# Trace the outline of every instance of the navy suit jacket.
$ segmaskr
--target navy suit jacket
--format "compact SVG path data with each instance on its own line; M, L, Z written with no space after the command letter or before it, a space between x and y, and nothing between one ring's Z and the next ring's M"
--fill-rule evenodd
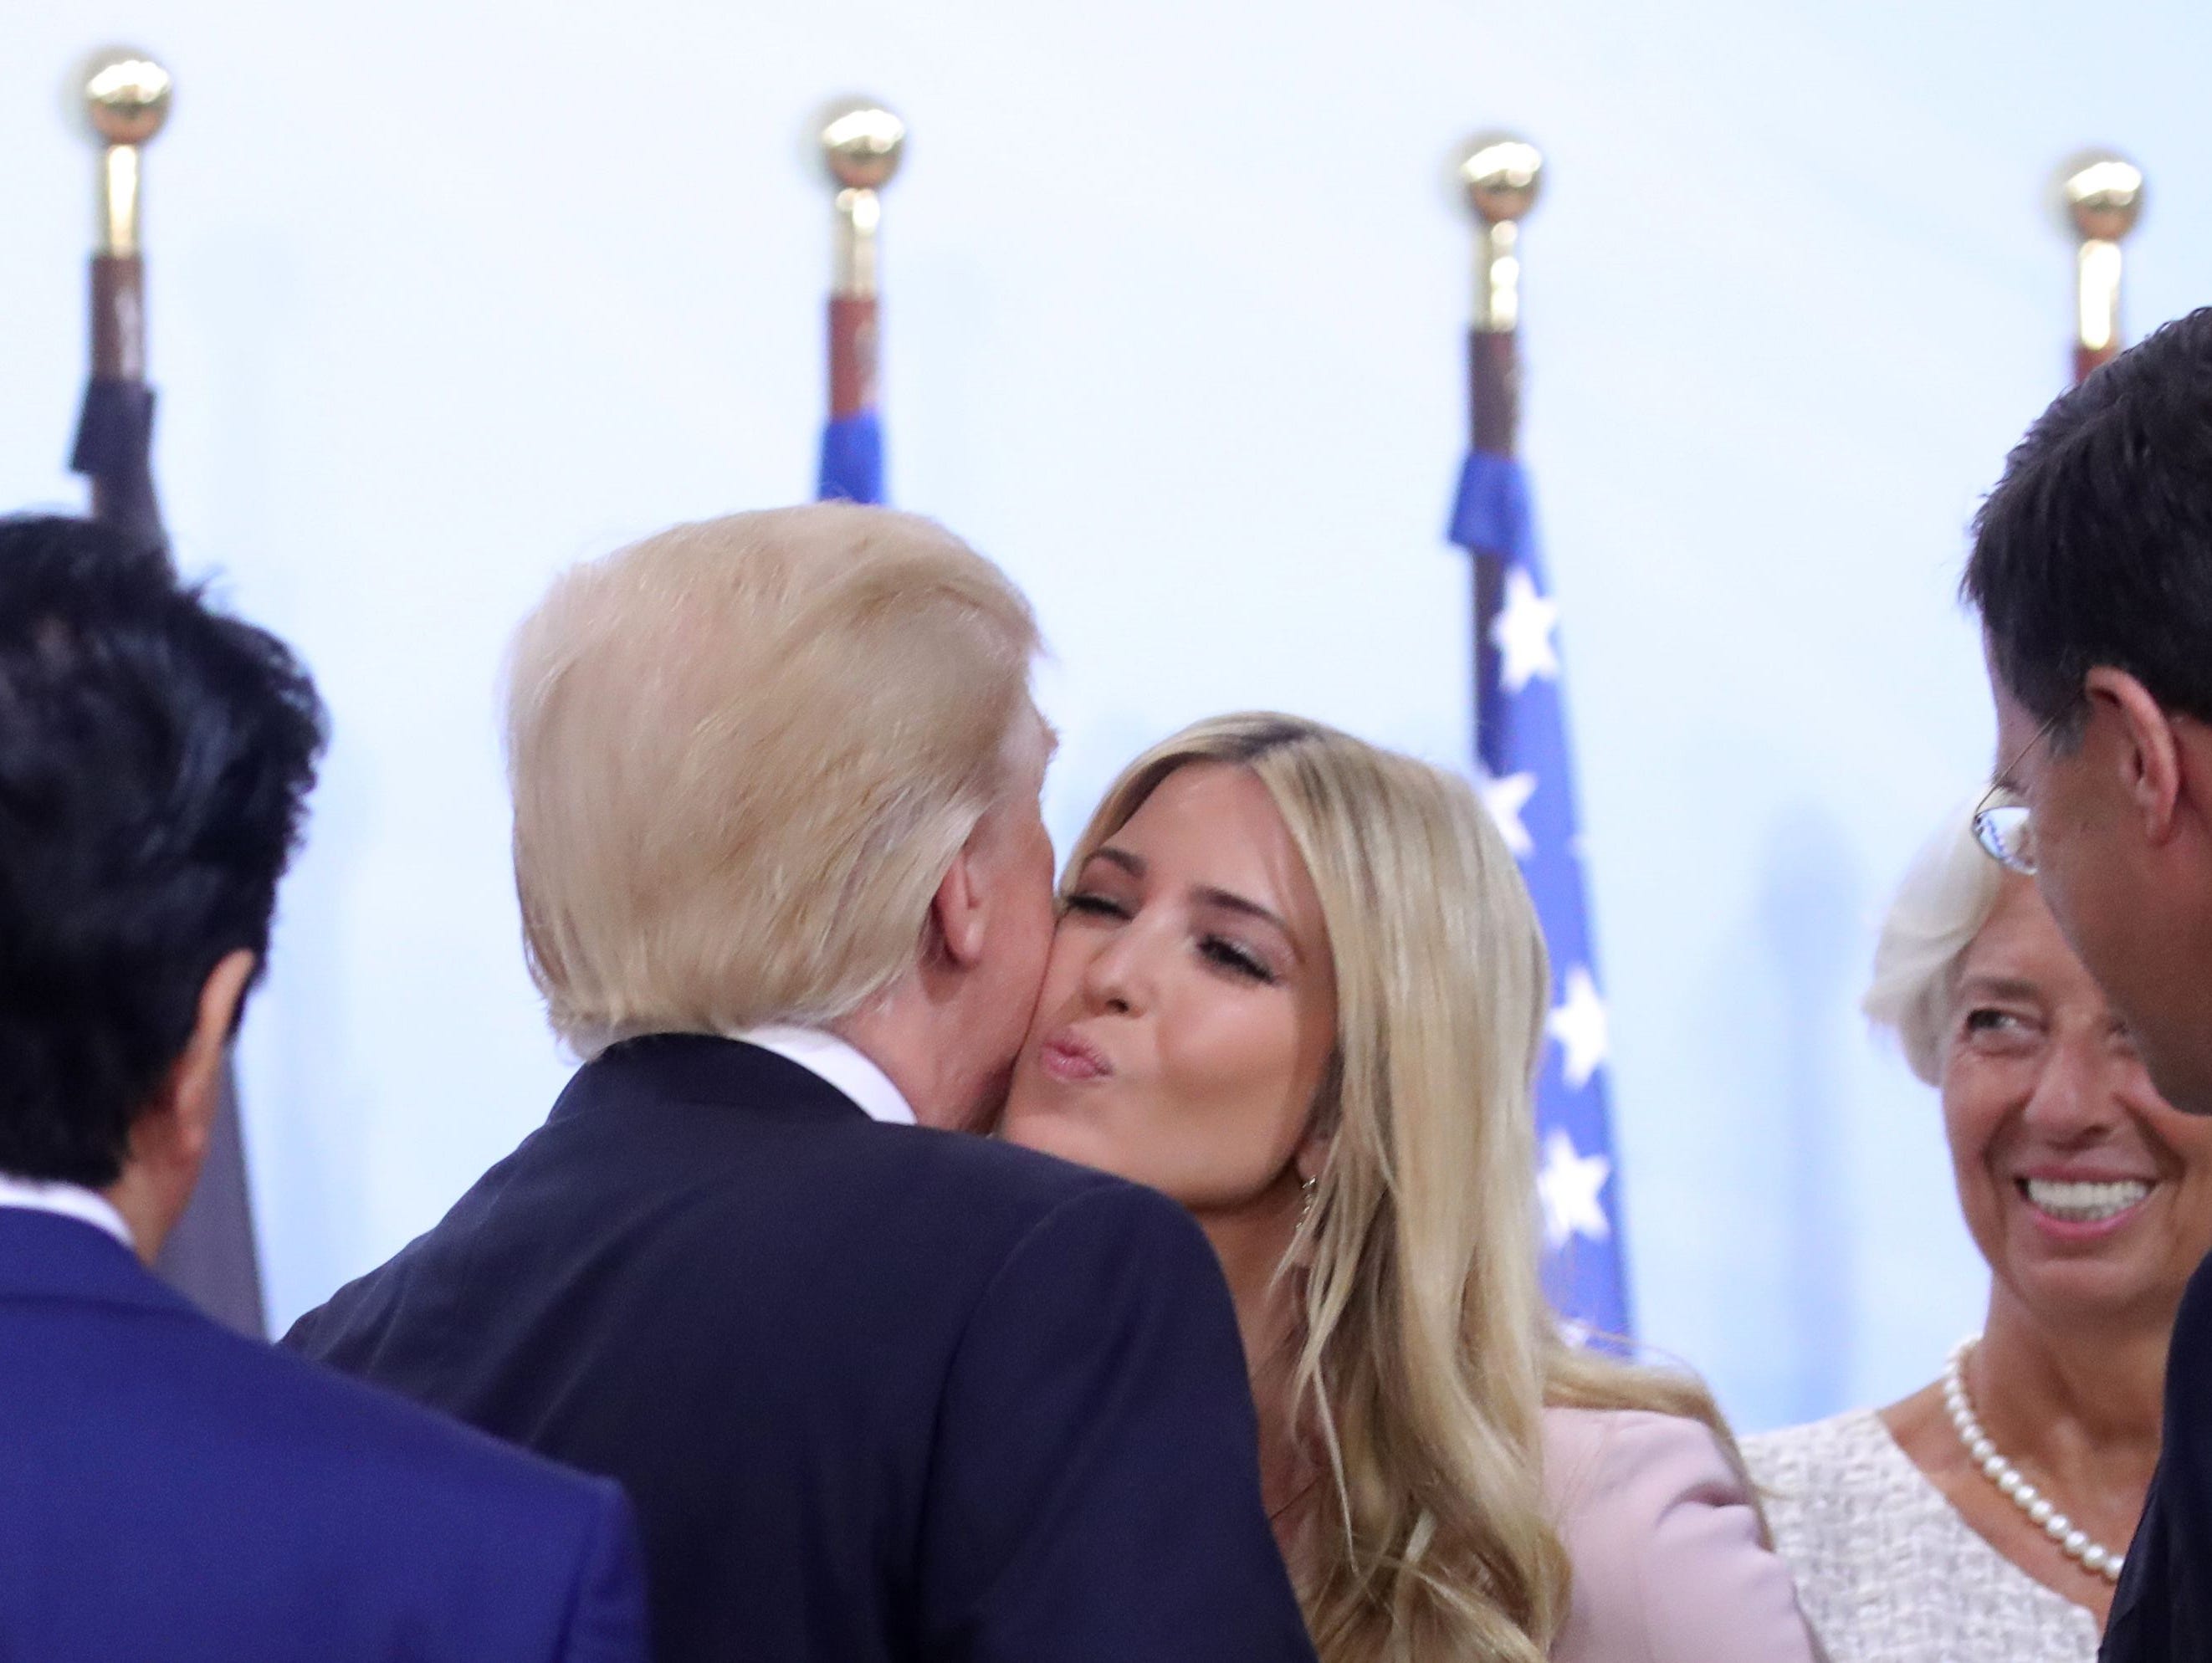
M567 1472L218 1326L158 1281L118 1242L93 1224L0 1206L0 1660L11 1663L160 1659L164 1663L380 1663L401 1659L429 1663L634 1663L646 1655L641 1578L628 1510L613 1484Z
M2193 1272L2177 1315L2169 1346L2160 1455L2134 1539L2129 1546L2100 1655L2104 1663L2212 1663L2212 1258Z
M1255 1423L1240 1344L1218 1262L1187 1213L1156 1193L983 1138L879 1124L809 1071L761 1048L712 1037L663 1035L624 1043L580 1071L543 1126L479 1183L435 1229L295 1326L289 1344L625 1486L643 1528L657 1652L664 1660L1129 1662L1312 1659L1258 1496Z

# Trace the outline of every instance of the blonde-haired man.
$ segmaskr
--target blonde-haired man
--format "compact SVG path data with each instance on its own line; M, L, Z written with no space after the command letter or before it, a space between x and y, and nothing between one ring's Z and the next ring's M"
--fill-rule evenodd
M566 575L518 634L509 679L516 873L532 967L557 1030L586 1060L547 1121L428 1235L295 1326L289 1344L628 1487L646 1538L657 1653L663 1659L1310 1659L1259 1498L1253 1417L1232 1311L1207 1244L1181 1210L1152 1193L973 1136L995 1107L1034 1005L1051 931L1050 847L1037 809L1050 738L1028 691L1037 632L1027 603L994 567L933 524L881 510L828 504L684 525Z

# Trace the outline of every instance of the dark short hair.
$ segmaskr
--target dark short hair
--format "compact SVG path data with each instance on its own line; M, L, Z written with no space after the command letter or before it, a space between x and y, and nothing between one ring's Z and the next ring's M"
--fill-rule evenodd
M296 844L325 733L324 709L305 671L275 636L210 608L198 587L181 586L163 553L80 519L26 517L0 519L0 1172L100 1187L121 1175L132 1126L189 1041L205 980L225 956L240 948L265 957L278 879Z
M2093 667L2112 666L2133 675L2163 707L2212 721L2212 307L2166 325L2053 403L2008 457L2002 478L1979 511L1962 592L1983 616L1996 671L2013 695L2038 719L2073 731L2086 712L2083 678Z

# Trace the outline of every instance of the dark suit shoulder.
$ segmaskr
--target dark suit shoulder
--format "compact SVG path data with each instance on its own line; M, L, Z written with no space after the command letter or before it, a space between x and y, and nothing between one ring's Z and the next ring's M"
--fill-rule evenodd
M605 1515L622 1508L618 1487L510 1445L442 1415L276 1347L260 1345L210 1324L191 1336L198 1346L221 1357L209 1375L230 1375L238 1387L199 1413L234 1418L243 1436L281 1443L289 1461L326 1466L325 1483L331 1491L374 1490L391 1497L390 1524L403 1531L426 1509L453 1510L487 1523L494 1516L527 1522L534 1539L543 1542L547 1527L564 1520L580 1542L604 1526Z
M1146 1638L1169 1557L1208 1545L1164 1620L1192 1630L1176 1658L1285 1654L1249 1636L1295 1630L1297 1614L1258 1503L1252 1411L1230 1299L1203 1234L1175 1203L1123 1180L982 1138L877 1122L811 1071L765 1049L707 1037L664 1035L618 1047L580 1070L547 1121L424 1236L295 1327L292 1344L584 1470L618 1478L637 1508L653 1577L655 1642L672 1656L1167 1658ZM890 1646L925 1605L943 1646ZM1224 1575L1244 1591L1227 1599L1200 1592ZM1127 1561L1127 1572L1103 1580L1083 1567Z
M907 1182L951 1197L965 1196L982 1203L990 1217L1018 1229L1042 1218L1073 1200L1101 1196L1146 1197L1164 1203L1165 1199L1119 1177L986 1136L866 1122L840 1129L850 1139L849 1156L862 1171L872 1164Z
M481 1403L490 1387L477 1359L489 1327L649 1353L670 1367L707 1368L724 1348L701 1335L705 1313L732 1346L752 1324L789 1334L784 1313L832 1299L951 1338L982 1287L1036 1224L1080 1197L1143 1194L1124 1180L981 1137L877 1122L809 1071L757 1047L687 1036L661 1036L620 1047L579 1071L546 1123L483 1176L436 1227L296 1322L285 1342L310 1356L440 1404ZM859 1323L843 1335L816 1334L831 1351L873 1340ZM1181 1221L1180 1209L1155 1197L1122 1205ZM504 1436L521 1432L520 1419L488 1417Z
M455 1215L491 1215L495 1194L519 1181L532 1185L555 1171L594 1168L593 1187L649 1190L660 1199L666 1228L727 1242L734 1207L754 1219L769 1214L780 1232L848 1224L837 1239L861 1251L904 1252L908 1230L928 1235L954 1226L972 1255L991 1256L1062 1204L1085 1194L1136 1192L1126 1180L986 1137L875 1121L811 1071L770 1052L738 1042L667 1035L621 1047L581 1070L543 1132L486 1177Z
M1210 1268L1214 1262L1194 1221L1173 1201L1127 1180L986 1137L858 1120L810 1132L806 1154L781 1156L775 1183L775 1238L796 1251L875 1266L895 1284L918 1270L953 1304L978 1295L1018 1254L1054 1259L1067 1253L1077 1236L1174 1241ZM665 1212L664 1250L678 1255L708 1282L726 1277L742 1289L756 1267L732 1244L751 1240L754 1185L747 1177L722 1188L705 1186Z

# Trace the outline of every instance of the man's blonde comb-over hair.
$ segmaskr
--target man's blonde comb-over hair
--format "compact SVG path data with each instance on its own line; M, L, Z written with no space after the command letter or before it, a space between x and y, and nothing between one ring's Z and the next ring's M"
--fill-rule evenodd
M726 1033L769 1023L827 1023L851 1013L915 964L935 889L982 816L1009 789L1039 634L1028 602L995 567L933 522L881 509L828 502L683 525L567 573L518 631L509 659L507 732L517 883L530 965L556 1031L585 1057L624 1037L655 1031Z

